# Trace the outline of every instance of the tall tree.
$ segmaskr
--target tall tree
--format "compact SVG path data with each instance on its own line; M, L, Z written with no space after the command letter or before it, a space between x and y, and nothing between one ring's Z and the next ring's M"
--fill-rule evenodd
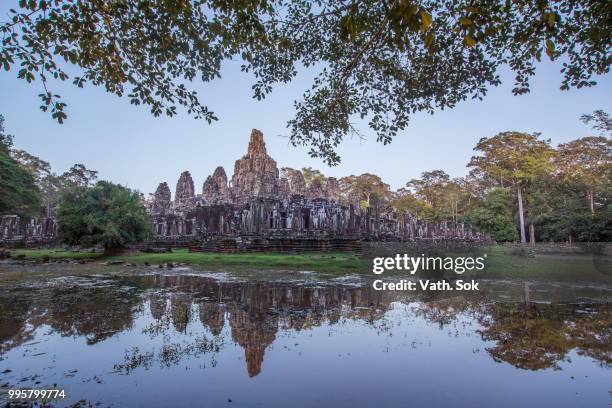
M512 193L506 188L497 187L493 189L487 196L482 205L478 206L468 213L467 218L470 224L479 230L488 233L495 241L515 241L517 238L517 232L513 222L512 199Z
M57 211L62 194L66 187L62 179L54 173L51 173L37 183L41 192L41 201L43 208L44 215L47 217L52 217L57 215Z
M92 185L96 181L98 172L94 170L87 169L83 164L75 164L67 171L62 174L60 178L65 188L80 187L87 187Z
M15 214L25 217L37 216L40 209L39 191L31 174L20 167L18 163L8 155L4 149L0 149L0 215Z
M465 180L457 179L451 179L447 173L441 170L435 170L421 173L421 178L411 180L405 185L412 189L416 197L430 205L433 212L433 218L438 219L451 219L456 222L459 220L459 208L460 202L465 198L469 198L463 189L466 185Z
M26 170L31 174L32 174L37 183L39 183L46 177L52 174L50 163L39 158L23 150L13 149L11 152L11 156Z
M486 194L480 181L480 180L473 178L468 175L468 176L457 178L453 180L459 189L458 213L460 212L463 217L475 207Z
M401 188L392 194L391 202L390 203L393 209L399 213L408 213L423 219L429 219L433 218L433 213L431 205L418 198L408 189L405 188Z
M339 182L342 190L346 193L354 193L359 195L362 207L368 208L372 206L379 206L388 200L390 196L390 188L388 184L384 183L380 177L376 175L368 173L365 173L358 176L351 175L340 179Z
M595 215L591 214L588 202L584 199L586 190L584 184L568 179L556 177L547 177L535 184L537 189L547 195L540 200L536 200L535 204L539 204L537 211L540 235L541 240L556 241L609 241L612 236L612 207L611 203L612 191L609 186L603 189L601 193L601 200L602 204Z
M437 203L441 200L443 190L450 181L450 176L442 170L432 170L434 171L423 172L420 179L412 179L405 185L409 188L413 189L415 195L429 204L435 207Z
M326 178L324 174L320 171L311 167L305 167L301 169L306 183L306 186L310 186L314 183L318 183L322 185L324 184Z
M612 140L602 136L598 137L591 136L585 137L559 145L555 162L558 170L563 178L583 184L587 189L587 198L589 202L591 214L595 216L595 196L598 190L612 182Z
M52 171L50 163L35 156L24 150L10 149L10 156L17 161L21 167L33 176L40 193L40 199L46 216L55 216L62 193L71 188L90 186L97 178L97 171L87 169L83 164L75 164L67 171L58 176L57 174Z
M383 1L375 0L340 1L336 0L248 0L244 1L200 0L169 1L165 0L129 1L20 0L0 27L3 43L0 53L0 65L6 70L16 69L18 78L40 84L42 107L61 123L66 119L65 102L52 90L50 82L71 80L77 88L91 83L119 96L127 96L132 104L148 106L154 115L175 115L179 106L209 122L218 119L189 85L196 77L206 82L219 78L224 61L239 60L243 71L254 73L254 98L264 99L278 83L288 83L297 76L300 65L317 71L312 86L307 87L300 101L295 101L296 115L289 123L291 143L311 146L310 154L335 165L340 159L335 147L348 135L356 133L352 118L366 118L378 141L386 144L409 123L411 113L452 107L469 98L483 98L491 87L500 84L499 69L507 66L515 75L514 95L528 92L530 78L535 74L537 61L563 59L561 89L594 86L594 76L608 73L612 59L609 51L612 35L609 0L510 1L426 0Z
M4 123L5 119L3 115L0 114L0 149L4 149L7 153L8 152L12 149L14 140L14 136L5 132Z
M473 156L468 165L482 175L493 180L499 181L500 185L511 185L516 193L519 217L520 236L522 244L526 242L523 191L527 184L543 174L549 173L552 169L552 158L555 152L550 146L550 140L540 140L538 133L503 132L490 138L481 138L474 150L481 154Z
M39 191L31 174L20 166L20 164L10 156L10 149L12 146L13 137L5 133L3 116L0 116L0 215L11 214L16 214L22 216L36 216L40 208Z

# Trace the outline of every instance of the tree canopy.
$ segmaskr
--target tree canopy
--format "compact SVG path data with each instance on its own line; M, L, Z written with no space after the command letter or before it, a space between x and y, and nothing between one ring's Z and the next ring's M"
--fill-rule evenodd
M493 189L487 196L482 205L477 207L468 215L467 219L469 223L479 230L488 233L495 241L513 241L517 240L518 236L513 217L512 194L507 188L502 188L498 187Z
M78 1L72 0L21 0L0 28L3 40L0 55L0 65L7 71L14 69L21 80L41 83L41 109L61 123L66 119L66 103L52 90L51 81L70 81L79 88L91 83L119 96L127 96L131 103L148 105L153 115L175 115L180 105L196 117L210 122L218 118L189 83L196 79L206 82L219 78L223 61L239 60L243 71L254 74L253 97L264 99L278 83L292 82L301 66L316 71L314 82L294 104L297 113L288 123L292 144L310 146L310 154L334 165L341 160L335 148L348 135L357 134L354 119L365 119L378 141L387 144L401 130L406 128L412 113L449 108L468 98L483 98L491 87L500 84L499 68L505 66L515 73L514 95L527 92L538 61L562 59L561 89L595 86L595 76L610 72L612 31L611 6L608 0L522 0L490 1L442 0L350 0L251 0L232 2L217 0Z
M390 188L388 184L384 183L378 175L367 173L365 173L358 176L353 175L341 178L339 182L341 188L345 193L358 195L361 207L367 208L371 206L381 206L390 196Z
M612 140L602 136L598 137L591 136L582 138L559 145L556 159L556 163L558 170L564 178L583 184L586 188L592 214L595 213L594 201L596 192L604 188L606 184L612 180L612 162L609 157L612 157Z
M305 167L301 169L306 185L306 186L310 186L314 183L315 184L321 184L325 183L326 179L325 175L320 171L311 167Z
M32 176L39 193L40 200L46 216L55 216L57 211L61 194L68 189L76 187L83 187L91 185L97 178L97 171L87 169L83 164L75 164L67 171L59 175L53 172L50 163L24 150L17 149L13 147L14 139L14 135L8 135L0 131L0 145L3 145L10 158L14 160L20 168L24 170ZM0 129L2 129L4 118L0 114ZM30 213L32 216L37 214Z
M608 113L603 110L599 109L590 114L583 114L580 119L586 124L591 124L594 130L598 131L601 136L612 136L612 119Z
M34 177L15 160L10 155L10 149L12 146L13 136L5 133L4 126L4 118L0 114L0 215L10 214L14 214L22 216L33 216L37 215L40 208L40 204L39 191L35 183Z
M68 244L90 246L102 244L107 251L123 247L129 243L141 241L149 235L150 227L147 213L140 201L139 194L127 188L105 181L99 181L94 187L76 187L65 192L60 203L59 214L59 233L62 240Z
M479 141L474 150L482 153L472 157L468 166L472 168L473 174L477 174L484 178L499 181L499 187L510 186L516 190L517 194L520 234L521 242L526 242L524 211L523 190L528 183L553 170L551 158L556 154L550 145L550 140L540 140L538 133L531 134L518 132L503 132L490 138L483 138Z
M40 204L39 191L32 176L25 170L20 167L18 163L7 154L4 150L0 149L0 215L13 214L24 216L36 216L40 209Z

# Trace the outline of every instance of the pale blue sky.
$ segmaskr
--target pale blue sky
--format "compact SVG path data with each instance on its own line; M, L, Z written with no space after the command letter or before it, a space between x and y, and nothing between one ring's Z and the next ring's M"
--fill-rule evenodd
M307 155L307 148L293 148L282 135L287 135L286 122L293 114L293 102L310 84L310 73L304 73L292 84L278 86L269 98L261 103L251 98L252 77L239 71L239 63L224 64L221 80L208 84L196 84L203 101L217 114L220 120L212 125L193 119L183 112L173 118L154 118L145 107L130 106L128 99L108 94L101 89L89 86L84 89L60 84L52 89L64 97L69 117L65 124L60 125L39 109L40 83L28 84L16 78L16 70L0 72L0 113L5 116L7 130L16 136L16 147L26 150L50 162L55 172L62 172L77 162L99 171L100 178L123 184L146 193L153 192L160 181L167 181L173 190L179 175L184 169L192 172L198 193L204 180L219 165L223 165L231 178L234 161L245 153L251 128L260 129L264 134L269 153L280 165L299 168L309 165L335 177L366 172L378 174L396 190L425 170L442 169L454 176L464 175L473 147L479 139L507 130L542 132L544 137L552 139L554 145L593 133L579 121L579 115L598 109L612 110L612 78L598 78L598 87L560 92L561 77L558 64L542 63L532 83L532 93L522 96L512 96L512 75L503 74L503 86L492 89L484 101L467 101L450 110L439 112L432 116L425 114L414 115L409 126L388 147L378 143L366 127L362 129L369 138L364 141L347 139L339 148L343 163L333 169Z

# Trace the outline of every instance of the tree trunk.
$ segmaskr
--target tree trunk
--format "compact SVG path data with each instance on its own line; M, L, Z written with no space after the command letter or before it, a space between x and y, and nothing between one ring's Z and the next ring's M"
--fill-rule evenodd
M123 250L123 248L117 247L106 247L105 245L104 250L104 256L115 256L121 254Z
M458 201L456 201L455 204L455 223L459 222L458 221Z
M517 185L517 193L518 201L519 213L520 235L521 243L526 243L525 225L524 214L523 204L522 193L520 185Z
M594 202L594 193L593 191L589 191L588 194L590 206L591 214L593 216L595 215Z
M529 227L530 237L530 243L532 246L535 245L535 227L533 223L530 223Z

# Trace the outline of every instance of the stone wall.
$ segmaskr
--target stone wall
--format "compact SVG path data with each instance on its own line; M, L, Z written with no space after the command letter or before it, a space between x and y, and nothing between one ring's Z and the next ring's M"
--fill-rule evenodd
M27 221L16 215L5 215L0 217L0 244L4 245L13 246L25 245L43 243L50 243L57 240L58 226L55 218L47 217L34 218Z

